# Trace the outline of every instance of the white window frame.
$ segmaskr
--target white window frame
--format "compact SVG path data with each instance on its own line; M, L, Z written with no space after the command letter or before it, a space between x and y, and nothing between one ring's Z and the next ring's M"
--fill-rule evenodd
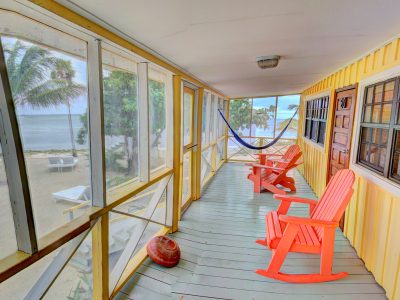
M303 120L301 125L299 126L302 126L302 136L303 141L320 151L323 152L325 151L325 147L329 144L327 140L327 134L329 127L331 116L331 105L332 99L333 99L331 90L325 90L316 94L309 95L304 98L303 113ZM324 140L324 144L322 145L308 138L303 134L305 134L306 114L306 109L307 105L306 104L308 101L320 98L324 98L322 97L329 97L328 110L328 114L326 122L326 127Z
M365 89L367 86L383 81L400 76L400 66L397 66L371 76L359 82L355 114L354 122L353 129L354 127L353 137L351 145L351 149L350 169L354 170L358 174L362 176L373 183L379 185L393 194L400 197L400 185L381 175L365 167L357 162L357 158L359 146L360 131L360 127L362 115L362 107L364 99Z

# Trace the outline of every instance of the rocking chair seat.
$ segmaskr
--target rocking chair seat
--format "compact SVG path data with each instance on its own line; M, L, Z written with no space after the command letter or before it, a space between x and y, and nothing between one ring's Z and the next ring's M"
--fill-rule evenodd
M294 252L320 253L321 244L316 233L314 229L311 225L303 225L303 224L299 226L299 230L291 247L289 251ZM287 223L283 222L279 220L279 215L277 211L272 211L267 214L265 218L266 226L266 240L257 240L257 243L268 247L271 249L276 249L282 237Z

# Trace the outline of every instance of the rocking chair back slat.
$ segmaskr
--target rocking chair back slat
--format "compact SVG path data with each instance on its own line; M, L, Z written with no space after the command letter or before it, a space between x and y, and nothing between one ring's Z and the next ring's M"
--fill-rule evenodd
M342 215L351 197L352 191L352 186L354 182L354 173L350 170L345 169L337 172L334 177L330 180L326 189L324 193L315 208L310 218L319 220L339 222ZM316 228L316 234L321 241L323 237L323 229L320 227Z
M282 157L282 160L284 160L287 162L278 162L276 165L276 167L281 168L286 168L290 162L292 162L294 157L299 153L301 152L299 145L295 144L296 145L291 145ZM294 162L296 162L295 160Z

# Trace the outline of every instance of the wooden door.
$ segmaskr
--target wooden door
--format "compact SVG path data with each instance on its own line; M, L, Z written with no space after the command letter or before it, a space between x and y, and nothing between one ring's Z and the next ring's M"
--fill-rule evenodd
M335 98L332 129L331 138L329 162L328 171L327 182L329 182L330 178L336 174L340 170L349 168L351 140L353 125L354 112L356 99L356 86L349 87L337 90L335 94ZM345 213L339 223L342 232L344 228Z
M328 182L340 169L347 169L349 166L351 141L356 95L356 88L354 87L345 89L337 90L335 95L334 116L331 137L330 154L329 163Z
M182 146L183 144L181 163L181 176L182 180L181 191L181 202L182 212L189 206L193 198L193 191L194 179L193 172L194 162L193 149L197 144L195 140L195 132L197 127L195 125L195 116L197 104L195 91L191 88L184 86L183 90L182 109Z

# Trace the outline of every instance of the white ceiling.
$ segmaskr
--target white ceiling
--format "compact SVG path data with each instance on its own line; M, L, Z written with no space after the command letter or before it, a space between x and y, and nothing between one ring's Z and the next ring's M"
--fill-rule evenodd
M91 20L106 23L155 51L216 89L231 97L298 93L313 83L366 52L380 45L400 33L400 0L212 0L59 0L58 2L86 15L89 11ZM277 54L283 56L276 69L259 70L254 59L258 56Z

